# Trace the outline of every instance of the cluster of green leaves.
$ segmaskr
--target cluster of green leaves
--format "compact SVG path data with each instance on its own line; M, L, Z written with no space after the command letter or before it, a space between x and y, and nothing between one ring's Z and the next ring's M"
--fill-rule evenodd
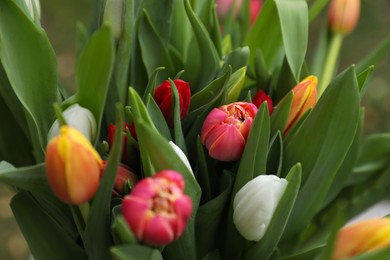
M34 256L38 259L109 259L131 259L143 257L147 259L169 259L262 258L302 259L306 257L326 259L331 252L336 231L345 221L375 202L384 198L389 187L389 170L390 136L386 134L372 136L361 146L360 139L364 110L360 108L360 101L375 63L390 44L388 38L356 67L352 66L340 74L331 82L313 110L309 112L282 138L293 96L290 89L311 71L305 63L309 22L318 11L309 9L305 0L267 0L253 26L249 24L249 0L245 0L238 24L232 14L223 23L223 35L215 10L214 1L188 0L133 0L123 0L123 22L121 38L114 39L110 32L110 24L103 24L90 36L81 24L78 28L78 59L76 72L77 92L70 97L57 85L56 60L50 44L38 21L30 20L23 1L1 0L0 5L0 118L3 123L0 132L0 180L20 190L12 200L11 207ZM185 192L193 199L194 209L186 231L177 241L162 248L147 247L137 241L120 213L120 205L111 199L111 193L121 156L123 138L116 138L108 156L108 163L98 191L90 205L88 218L80 208L66 206L52 194L45 178L44 155L47 133L54 119L53 102L61 102L63 110L75 102L90 110L98 123L100 136L93 144L103 148L107 125L116 121L116 137L122 137L122 122L134 123L138 141L127 132L127 149L142 176L147 177L162 169L173 169L182 173L186 183ZM254 120L242 158L238 162L222 163L209 157L199 138L203 121L213 108L239 100L249 100L260 89L266 90L278 104L270 117L266 104L261 106ZM239 234L232 221L234 196L243 185L260 174L274 174L288 180L288 185L265 235L260 242L248 242ZM179 77L190 82L192 94L189 115L181 121L179 99L176 87L172 79L174 125L169 127L153 97L154 88L163 81ZM194 172L194 176L167 142L173 140L186 154ZM48 246L47 237L58 237ZM317 1L316 9L324 1Z

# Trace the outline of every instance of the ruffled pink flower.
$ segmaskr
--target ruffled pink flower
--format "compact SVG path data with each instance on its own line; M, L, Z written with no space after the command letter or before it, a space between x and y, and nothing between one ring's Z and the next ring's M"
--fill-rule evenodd
M192 201L190 197L184 194L184 181L182 177L178 172L171 170L165 170L158 173L152 177L143 179L135 186L130 195L125 196L122 206L122 213L127 222L137 239L147 244L154 246L159 246L169 244L181 236L185 229L192 212Z
M245 102L236 102L231 104L222 106L218 108L213 109L206 118L201 130L201 140L208 150L211 157L221 161L231 161L239 159L242 155L253 120L258 110L254 104Z

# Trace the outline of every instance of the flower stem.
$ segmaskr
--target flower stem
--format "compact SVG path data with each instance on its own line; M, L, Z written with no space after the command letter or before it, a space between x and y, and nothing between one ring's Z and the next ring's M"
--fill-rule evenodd
M61 126L67 125L67 123L65 119L62 114L62 110L59 104L58 103L54 103L54 110L60 126Z
M321 96L324 91L326 87L330 82L333 75L340 50L342 43L343 38L342 34L338 33L334 33L331 39L330 45L328 49L328 53L326 61L320 82L318 90L319 97Z
M89 202L87 202L78 206L81 214L83 218L85 224L86 223L87 223L88 218L89 214L90 206Z

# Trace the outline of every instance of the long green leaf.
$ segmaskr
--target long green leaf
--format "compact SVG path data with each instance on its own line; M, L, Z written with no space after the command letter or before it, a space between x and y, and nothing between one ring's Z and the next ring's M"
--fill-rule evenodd
M150 247L138 245L133 245L129 246L117 246L113 247L110 249L112 258L108 258L110 259L117 260L131 260L135 259L152 260L162 260L163 258L160 252L156 249L154 249Z
M84 243L88 257L91 259L101 260L109 259L109 248L112 242L110 224L111 213L110 206L112 191L114 184L117 171L122 154L122 147L123 137L122 133L123 119L123 111L119 103L117 106L117 117L115 135L112 150L111 148L106 168L104 172L97 192L94 197L87 221L84 237Z
M309 115L296 134L285 146L284 154L285 158L283 168L287 169L296 163L301 161L302 167L302 187L292 213L287 229L287 233L286 237L290 237L307 225L309 221L321 206L335 175L351 145L359 122L359 96L357 82L354 69L351 67L335 79L327 89L312 112Z
M43 149L46 145L46 139L47 133L54 119L54 113L52 107L53 103L57 101L57 67L55 54L44 31L30 20L15 3L14 1L8 0L0 1L1 16L0 14L0 58L12 87L16 95L23 106L25 111L29 129L33 144L36 160L39 162L43 161Z
M77 82L78 90L76 96L76 100L81 106L90 110L94 116L98 126L100 126L103 114L103 112L114 62L114 42L108 26L104 26L92 36L85 47L77 64Z
M13 197L11 203L11 207L17 222L29 245L31 252L35 259L57 259L61 260L76 259L87 259L84 251L63 229L41 206L37 200L26 191L22 191ZM49 246L47 238L55 238L50 241L50 245Z

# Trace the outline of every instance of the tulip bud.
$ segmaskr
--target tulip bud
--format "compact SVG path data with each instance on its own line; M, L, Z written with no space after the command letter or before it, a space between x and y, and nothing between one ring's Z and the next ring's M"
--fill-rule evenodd
M25 3L32 19L35 20L35 15L36 13L38 17L36 18L39 20L41 16L41 10L40 1L38 0L25 0Z
M113 194L118 197L121 197L129 193L132 188L134 187L138 180L138 178L127 165L121 163L118 168L114 184ZM103 160L103 169L102 173L103 173L105 169L107 164L107 160Z
M258 109L265 100L267 103L269 113L270 115L273 111L273 104L272 100L264 91L260 89L257 93L252 100L252 102Z
M245 102L236 102L231 104L222 106L218 108L214 108L205 119L201 131L201 140L208 150L211 157L221 161L231 161L239 159L242 155L253 120L258 110L255 105Z
M92 113L87 109L82 107L77 104L75 104L67 108L63 113L63 117L65 118L67 125L71 126L81 132L88 140L92 141L95 139L97 132L97 128L95 119ZM53 124L49 131L48 136L48 141L49 141L60 133L60 127L57 119Z
M60 130L60 134L52 139L46 147L46 172L49 184L53 191L59 198L65 202L78 205L85 203L93 197L98 188L102 166L102 160L99 155L88 140L77 129L67 126L62 126Z
M332 0L330 4L329 12L328 14L328 18L331 29L334 33L339 33L343 35L346 35L353 31L358 21L360 13L360 0Z
M233 203L233 221L237 229L244 238L250 241L259 241L264 235L273 216L275 210L287 186L287 180L278 177L274 175L260 175L248 182L236 193Z
M251 0L250 3L250 24L253 24L255 21L261 9L262 5L262 0Z
M228 16L230 10L233 6L234 4L234 8L233 13L234 17L237 17L239 11L242 3L242 0L216 0L216 9L218 17L223 20L225 18Z
M106 3L104 12L103 21L104 23L108 23L110 26L112 34L113 35L115 39L119 39L122 33L123 27L122 22L123 24L123 0L107 0Z
M317 101L317 85L318 79L314 76L309 76L302 81L292 89L293 97L289 115L283 135L286 135L291 128L302 116L308 109L312 108L316 105Z
M333 259L344 259L380 249L383 249L390 246L390 218L385 217L383 218L375 219L371 219L354 223L347 226L341 229L336 240L335 249L333 253Z
M173 117L172 96L172 92L170 82L167 80L157 87L154 93L154 98L156 102L160 108L167 122L171 125L173 124ZM180 119L182 119L187 115L189 110L190 104L191 93L189 83L179 79L173 81L177 89L179 97L180 109Z
M130 125L126 123L124 123L123 128L123 133L124 133L123 137L122 156L122 161L128 164L129 160L127 153L127 139L126 132L128 129L133 137L134 137L135 133L135 130L134 125ZM116 126L115 125L110 123L109 126L108 130L108 134L107 141L109 145L111 148L114 138Z
M174 142L170 141L169 140L169 145L174 149L176 153L181 159L191 173L194 175L189 161L185 154Z
M138 182L130 194L124 197L122 208L123 215L134 234L137 239L147 244L154 246L161 246L172 242L180 237L184 231L192 212L192 201L190 197L184 194L184 180L180 173L170 170L164 170L149 178L145 178Z

